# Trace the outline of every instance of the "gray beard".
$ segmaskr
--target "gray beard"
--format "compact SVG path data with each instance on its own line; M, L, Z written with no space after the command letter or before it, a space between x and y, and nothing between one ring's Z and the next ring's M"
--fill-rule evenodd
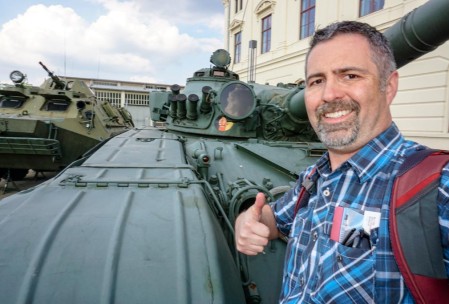
M360 129L360 122L358 116L361 107L355 101L351 100L348 101L338 100L323 105L318 108L316 113L318 121L317 128L317 134L322 143L329 148L337 149L341 149L353 143L358 137ZM353 110L356 114L355 118L351 120L336 124L324 124L321 119L324 114L344 110ZM339 135L335 132L344 133Z
M360 124L358 118L357 120L338 124L332 126L319 123L318 126L318 136L322 143L327 147L337 149L341 149L355 142L358 136L360 128ZM338 136L335 132L344 132L346 133Z

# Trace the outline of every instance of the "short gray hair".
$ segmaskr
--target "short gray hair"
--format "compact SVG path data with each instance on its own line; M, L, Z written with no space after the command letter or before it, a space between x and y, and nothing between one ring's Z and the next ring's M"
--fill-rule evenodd
M396 64L390 44L384 35L375 28L368 24L355 21L342 21L340 22L336 22L329 25L322 29L318 29L314 34L310 42L310 48L306 57L306 75L307 73L307 63L310 53L316 45L322 42L327 41L340 34L359 34L367 39L372 51L372 59L378 68L380 81L380 86L382 90L385 89L388 78L395 69L396 71Z

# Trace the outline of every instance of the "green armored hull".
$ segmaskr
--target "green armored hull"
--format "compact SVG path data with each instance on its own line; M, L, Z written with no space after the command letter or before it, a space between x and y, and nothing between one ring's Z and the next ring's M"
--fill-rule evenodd
M65 167L102 141L127 130L133 127L132 120L126 110L114 108L108 102L98 102L92 92L84 83L79 81L67 83L63 82L56 76L49 72L52 78L48 79L41 87L26 85L20 71L14 71L11 75L11 79L17 82L13 85L0 85L0 172L3 176L9 171L13 174L19 172L25 172L31 169L38 171L58 171Z

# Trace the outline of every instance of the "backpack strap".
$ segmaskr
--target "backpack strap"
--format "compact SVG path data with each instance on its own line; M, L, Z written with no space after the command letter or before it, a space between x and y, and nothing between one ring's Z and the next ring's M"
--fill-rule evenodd
M439 182L442 169L449 160L449 152L429 149L416 151L412 156L406 158L399 171L394 183L390 205L390 236L392 248L399 269L409 290L417 303L441 303L441 299L449 299L449 284L443 260L443 249L441 243L440 229L438 219L437 199Z
M295 205L294 214L293 218L295 218L298 211L302 208L308 205L310 195L314 192L316 187L315 182L316 181L311 178L315 171L316 171L316 167L314 167L311 171L304 179L301 185L301 186L297 201Z

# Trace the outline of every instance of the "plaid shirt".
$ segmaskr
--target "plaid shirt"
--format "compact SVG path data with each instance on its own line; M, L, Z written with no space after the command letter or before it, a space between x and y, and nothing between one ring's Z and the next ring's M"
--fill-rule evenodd
M285 262L281 303L414 303L411 294L405 285L394 258L391 247L388 226L389 204L394 178L405 157L421 146L413 142L405 140L394 123L388 129L370 142L357 153L332 173L327 153L314 165L301 174L294 189L275 202L271 204L280 231L289 237ZM330 239L334 210L337 206L380 212L381 217L379 227L371 230L370 237L372 244L372 249L364 249L348 247ZM442 172L438 198L439 216L446 269L449 275L449 165ZM309 175L314 167L317 167L311 178L316 181L316 192L310 196L308 206L299 210L294 220L294 211L301 183L305 176Z

